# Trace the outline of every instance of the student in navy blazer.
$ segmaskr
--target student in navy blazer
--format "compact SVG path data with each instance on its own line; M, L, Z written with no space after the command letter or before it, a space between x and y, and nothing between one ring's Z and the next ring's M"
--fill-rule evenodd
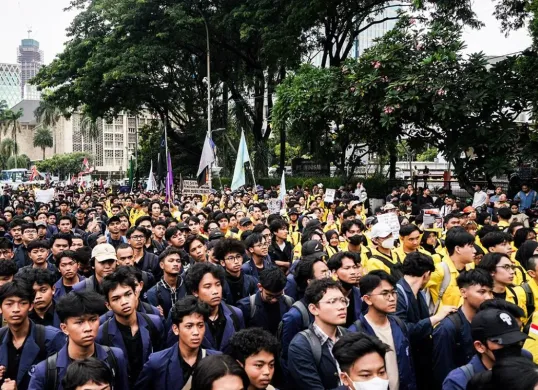
M28 317L33 300L32 289L25 281L16 279L0 287L0 305L4 319L8 325L0 330L0 366L6 367L2 378L16 381L18 389L27 389L30 378L28 374L33 365L61 349L65 343L65 337L58 329L34 324ZM12 343L22 348L18 369L9 366L11 349L7 346ZM18 335L17 340L13 338L14 331ZM21 334L21 329L26 329L25 334Z
M275 267L275 265L268 254L268 245L270 244L262 234L258 233L252 233L245 241L245 247L251 260L244 262L241 268L243 273L252 276L258 283L259 279L259 273L264 270L270 268Z
M346 327L350 326L360 317L361 313L367 311L367 305L363 303L358 285L358 284L363 272L360 255L357 253L346 251L336 253L328 260L327 265L332 274L336 276L344 289L344 294L350 301L347 312Z
M294 271L287 275L287 282L284 290L285 294L297 301L302 299L305 291L310 280L319 279L329 276L329 270L325 261L321 258L315 258L311 259L304 259L297 262L298 264Z
M54 299L57 301L73 289L74 285L84 280L84 276L78 274L79 264L78 258L75 252L70 250L66 250L58 255L56 261L56 266L62 276L54 285L55 289L54 294Z
M210 263L196 263L188 269L185 279L187 290L204 302L208 304L210 308L210 313L206 322L206 330L202 345L203 348L216 350L226 352L229 346L229 340L234 333L245 327L244 322L243 315L240 309L224 303L222 299L223 293L223 286L225 281L224 272L221 267Z
M397 363L399 380L399 388L402 390L416 390L416 381L407 330L404 323L400 319L388 314L396 312L396 303L397 299L396 284L397 282L395 278L383 270L375 270L362 277L359 283L364 302L368 305L368 310L367 314L361 316L357 322L358 326L354 324L348 329L353 332L360 331L378 337L387 344L394 345ZM379 329L385 328L390 325L391 334L391 339L384 340L381 333L377 334L374 328ZM391 380L391 387L396 381L389 371L389 380Z
M172 330L175 337L175 342L170 348L151 354L136 382L135 387L140 389L153 388L167 390L182 389L190 380L194 366L207 355L221 354L220 351L202 349L201 345L206 331L205 323L210 310L208 305L193 296L188 296L176 302L171 312ZM190 367L185 372L182 367Z
M129 362L129 385L134 385L140 371L151 353L160 350L164 336L164 327L160 317L137 312L138 298L136 293L137 283L133 275L127 272L122 272L126 267L120 267L116 272L105 277L102 284L107 307L115 314L100 326L96 342L103 345L113 346L121 349Z
M238 302L237 307L242 310L247 328L254 327L260 327L272 334L276 335L280 321L284 315L290 308L295 301L284 294L284 289L286 282L286 277L280 268L275 267L263 270L260 274L260 281L258 284L259 291L254 295L244 298Z

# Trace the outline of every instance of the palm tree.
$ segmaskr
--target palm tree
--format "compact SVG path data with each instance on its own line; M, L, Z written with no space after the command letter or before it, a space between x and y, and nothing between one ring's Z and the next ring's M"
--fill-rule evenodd
M89 138L87 139L96 141L99 135L99 130L97 121L85 114L83 114L81 119L80 126L80 130L83 136Z
M19 121L23 114L22 109L16 112L11 110L7 110L4 114L3 126L3 132L5 136L9 132L14 143L17 144L17 133L21 133L21 126ZM17 148L13 149L15 157L17 153ZM15 168L17 168L17 159L15 159Z
M63 116L63 112L54 104L46 100L42 100L39 106L35 109L34 114L37 122L45 126L49 127L53 127L59 120Z
M45 160L45 150L47 147L50 148L53 146L53 135L51 131L48 127L38 126L34 134L33 143L34 147L41 148L43 153L43 160Z
M7 138L3 139L0 143L0 165L2 166L2 170L7 168L7 162L9 158L13 155L18 153L18 144L11 139Z

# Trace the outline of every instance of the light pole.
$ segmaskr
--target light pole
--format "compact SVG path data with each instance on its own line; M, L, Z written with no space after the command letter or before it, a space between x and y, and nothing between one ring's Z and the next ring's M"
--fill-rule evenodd
M207 85L207 123L208 128L207 131L207 135L211 141L212 132L211 129L211 93L210 70L210 54L209 35L209 31L207 21L204 15L199 7L196 7L198 11L202 17L204 22L206 33L206 40L207 48L206 46L207 64L207 79L206 77ZM209 188L212 188L212 164L210 164L209 169L208 182Z

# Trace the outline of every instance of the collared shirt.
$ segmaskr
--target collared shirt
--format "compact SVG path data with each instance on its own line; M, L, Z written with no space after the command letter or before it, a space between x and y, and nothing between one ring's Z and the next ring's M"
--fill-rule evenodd
M43 318L40 317L35 310L34 310L29 313L29 317L35 324L39 324L45 326L52 326L54 325L54 321L55 305L53 301L52 303L47 310Z
M219 305L218 312L218 318L214 321L208 318L207 323L209 330L215 341L217 348L220 349L221 344L224 332L224 329L226 325L226 318L224 314L222 309L222 305Z
M339 328L337 328L334 342L329 336L325 334L321 328L314 322L312 326L314 333L318 338L322 347L326 342L332 357L334 357L332 354L332 350L335 344L339 339L342 335L342 334Z

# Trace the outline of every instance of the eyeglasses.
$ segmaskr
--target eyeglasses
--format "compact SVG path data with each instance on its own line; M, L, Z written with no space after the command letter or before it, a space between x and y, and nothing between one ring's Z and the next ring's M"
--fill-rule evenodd
M225 261L234 262L241 262L243 259L244 258L240 255L236 255L238 256L229 256L224 258Z
M37 230L29 229L25 229L24 233L29 234L36 234L37 232Z
M141 235L137 236L131 236L131 239L136 240L141 240L145 239L145 236L144 235Z
M12 251L10 250L0 250L0 256L3 257L7 256L12 254Z
M282 292L279 294L273 294L269 293L264 290L264 294L266 299L270 301L273 300L279 300L284 294L284 292Z
M389 300L389 298L395 298L397 295L397 291L395 290L391 290L393 291L384 291L378 294L368 294L371 296L382 296L384 299Z
M257 243L259 244L255 244L254 247L259 247L264 248L262 247L267 247L270 245L267 243Z
M346 307L348 307L350 303L349 299L343 297L341 298L334 298L324 301L319 301L319 303L326 303L330 305L335 305L336 303L340 303L344 305Z
M502 268L506 270L507 271L511 271L509 270L516 271L514 270L518 267L517 266L510 264L506 264L501 266L496 266L496 268Z

